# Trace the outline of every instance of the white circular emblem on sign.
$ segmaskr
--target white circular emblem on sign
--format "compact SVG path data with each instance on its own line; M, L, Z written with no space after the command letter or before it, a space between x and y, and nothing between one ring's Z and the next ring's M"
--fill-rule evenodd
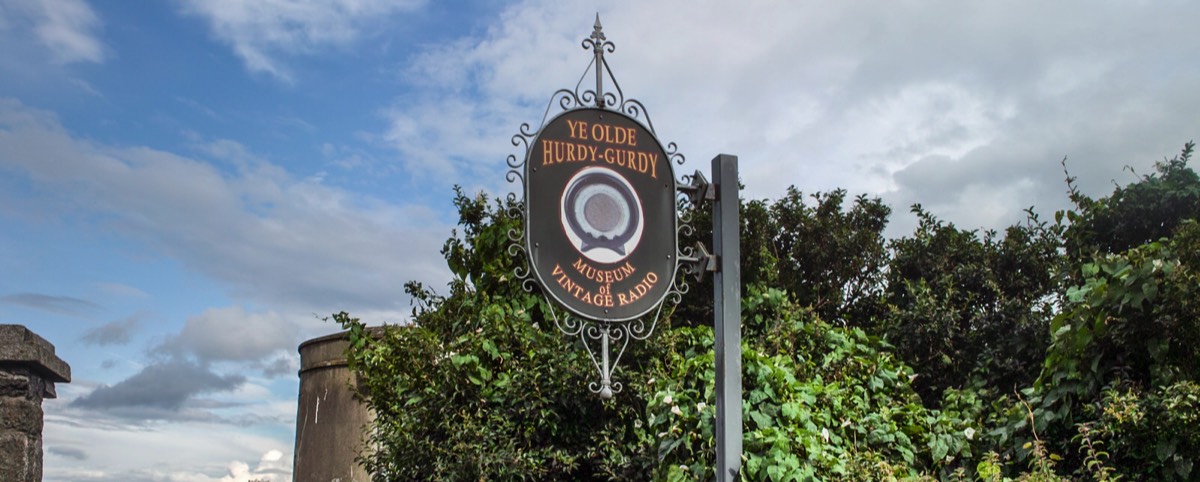
M643 211L639 196L627 179L616 171L603 167L588 167L577 172L566 184L561 199L561 221L568 240L579 253L591 260L600 263L614 263L625 259L637 246L641 238L644 226Z

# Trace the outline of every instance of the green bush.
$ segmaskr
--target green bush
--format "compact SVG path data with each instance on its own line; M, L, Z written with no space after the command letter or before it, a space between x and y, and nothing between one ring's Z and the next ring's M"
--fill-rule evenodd
M941 480L946 481L1195 480L1200 449L1200 305L1200 180L1188 165L1192 143L1179 156L1156 164L1156 172L1095 201L1078 193L1067 177L1074 209L1057 214L1053 224L1040 222L1030 209L1028 222L998 233L959 230L915 206L921 224L911 236L885 243L881 235L890 208L860 195L848 206L844 191L805 197L793 189L777 202L743 202L743 480ZM454 276L445 296L413 282L405 287L416 303L410 325L370 329L344 312L332 317L351 332L350 362L364 403L376 414L362 459L374 480L711 480L715 458L714 377L709 280L695 285L676 309L668 309L650 341L630 344L615 375L624 387L612 400L602 400L586 389L598 374L580 340L562 337L540 292L514 275L522 261L512 255L510 235L522 227L507 214L520 206L455 192L461 227L441 250ZM699 228L684 245L700 238L708 215L689 211Z

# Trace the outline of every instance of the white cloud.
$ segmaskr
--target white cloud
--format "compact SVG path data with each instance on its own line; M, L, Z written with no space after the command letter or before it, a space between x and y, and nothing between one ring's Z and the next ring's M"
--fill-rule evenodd
M252 480L279 482L290 480L291 465L283 459L283 453L278 450L271 450L263 454L254 470L250 470L250 466L239 461L230 464L229 474L221 478L219 482L246 482Z
M362 36L363 30L396 13L410 10L422 4L423 0L181 0L186 12L206 19L216 37L230 46L250 71L265 73L285 81L292 81L292 74L278 57L285 55L302 55L332 47L346 47Z
M1200 94L1193 87L1200 79L1200 69L1184 61L1200 34L1183 20L1199 13L1195 4L1175 2L1149 5L1022 2L999 5L968 5L952 1L912 4L734 2L670 0L648 4L624 0L609 4L599 13L616 51L606 55L625 94L645 102L663 142L676 142L691 162L681 170L706 169L709 158L721 152L738 154L748 197L777 197L793 184L808 192L845 188L892 200L900 230L912 225L903 214L909 203L920 202L963 227L1000 227L1020 220L1029 205L1052 209L1065 206L1059 159L1070 154L1074 173L1088 192L1104 195L1125 164L1148 166L1200 132ZM578 43L590 33L594 7L547 0L529 0L508 6L490 30L449 44L433 46L413 60L403 78L413 89L386 112L391 124L384 136L402 154L406 168L415 174L434 166L432 178L501 179L506 154L522 154L506 142L524 121L535 125L554 90L575 85L591 57Z
M285 316L290 322L322 325L312 315L338 311L390 313L393 321L408 309L402 284L413 279L438 287L449 277L443 261L436 253L450 231L431 207L395 204L386 200L362 196L309 179L295 179L282 168L254 156L237 143L214 141L209 152L220 161L216 164L142 147L114 148L72 138L51 114L0 98L0 169L28 176L38 191L57 200L40 209L66 205L97 220L100 225L145 245L222 284L237 301L269 307L287 315L269 315L259 321ZM232 172L217 166L232 165Z
M156 421L140 420L90 409L84 410L74 407L76 401L87 397L90 383L85 380L74 380L72 384L59 385L59 398L45 401L45 481L60 482L91 480L109 482L191 481L218 482L263 479L277 482L290 480L296 404L293 387L284 398L273 394L267 388L252 381L239 386L236 391L217 395L205 409L221 413L223 420L182 417Z
M104 48L93 32L100 26L100 20L84 0L41 0L45 19L37 27L37 35L54 54L58 62L65 63L79 61L100 62L104 60Z
M148 428L128 429L82 424L60 415L47 414L45 432L47 447L80 445L87 456L86 469L80 468L76 456L47 450L44 461L44 481L50 482L102 481L107 482L184 482L245 482L256 479L280 482L291 480L291 456L293 441L287 438L257 435L245 431L215 430L204 424L189 422L156 425Z
M77 62L103 62L106 56L104 45L98 38L96 32L103 23L85 0L0 0L0 13L7 13L32 23L32 34L42 46L49 50L55 62L62 64ZM9 19L0 19L0 31L17 24Z

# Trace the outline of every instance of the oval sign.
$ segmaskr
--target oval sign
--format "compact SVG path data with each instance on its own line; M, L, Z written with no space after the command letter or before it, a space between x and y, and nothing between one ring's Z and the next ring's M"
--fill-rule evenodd
M640 317L659 305L670 289L677 264L676 183L671 163L659 140L641 124L618 112L594 108L567 111L548 122L534 139L525 163L526 195L526 242L532 268L544 290L571 312L584 318L602 321L625 321Z

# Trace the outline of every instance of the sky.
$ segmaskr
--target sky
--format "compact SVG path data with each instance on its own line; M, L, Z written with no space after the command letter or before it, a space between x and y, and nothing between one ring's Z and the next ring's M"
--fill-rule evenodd
M676 174L704 169L717 153L738 155L745 197L770 200L792 186L808 194L839 189L881 198L894 209L888 236L912 233L914 202L963 229L998 229L1022 221L1029 206L1046 218L1068 206L1062 159L1084 193L1099 197L1147 172L1200 134L1200 31L1193 27L1200 3L1185 1L964 2L956 0L861 2L684 1L168 0L158 1L0 0L0 323L23 324L53 343L74 374L45 405L45 481L290 481L298 385L298 343L338 329L322 319L342 309L373 324L405 321L412 307L402 287L410 279L443 288L450 276L438 250L454 228L453 187L500 197L513 188L505 181L506 155L524 155L510 143L522 123L538 124L555 89L574 86L592 59L579 43L590 34L597 12L616 50L606 56L624 94L645 104L662 142L676 142L687 161Z

